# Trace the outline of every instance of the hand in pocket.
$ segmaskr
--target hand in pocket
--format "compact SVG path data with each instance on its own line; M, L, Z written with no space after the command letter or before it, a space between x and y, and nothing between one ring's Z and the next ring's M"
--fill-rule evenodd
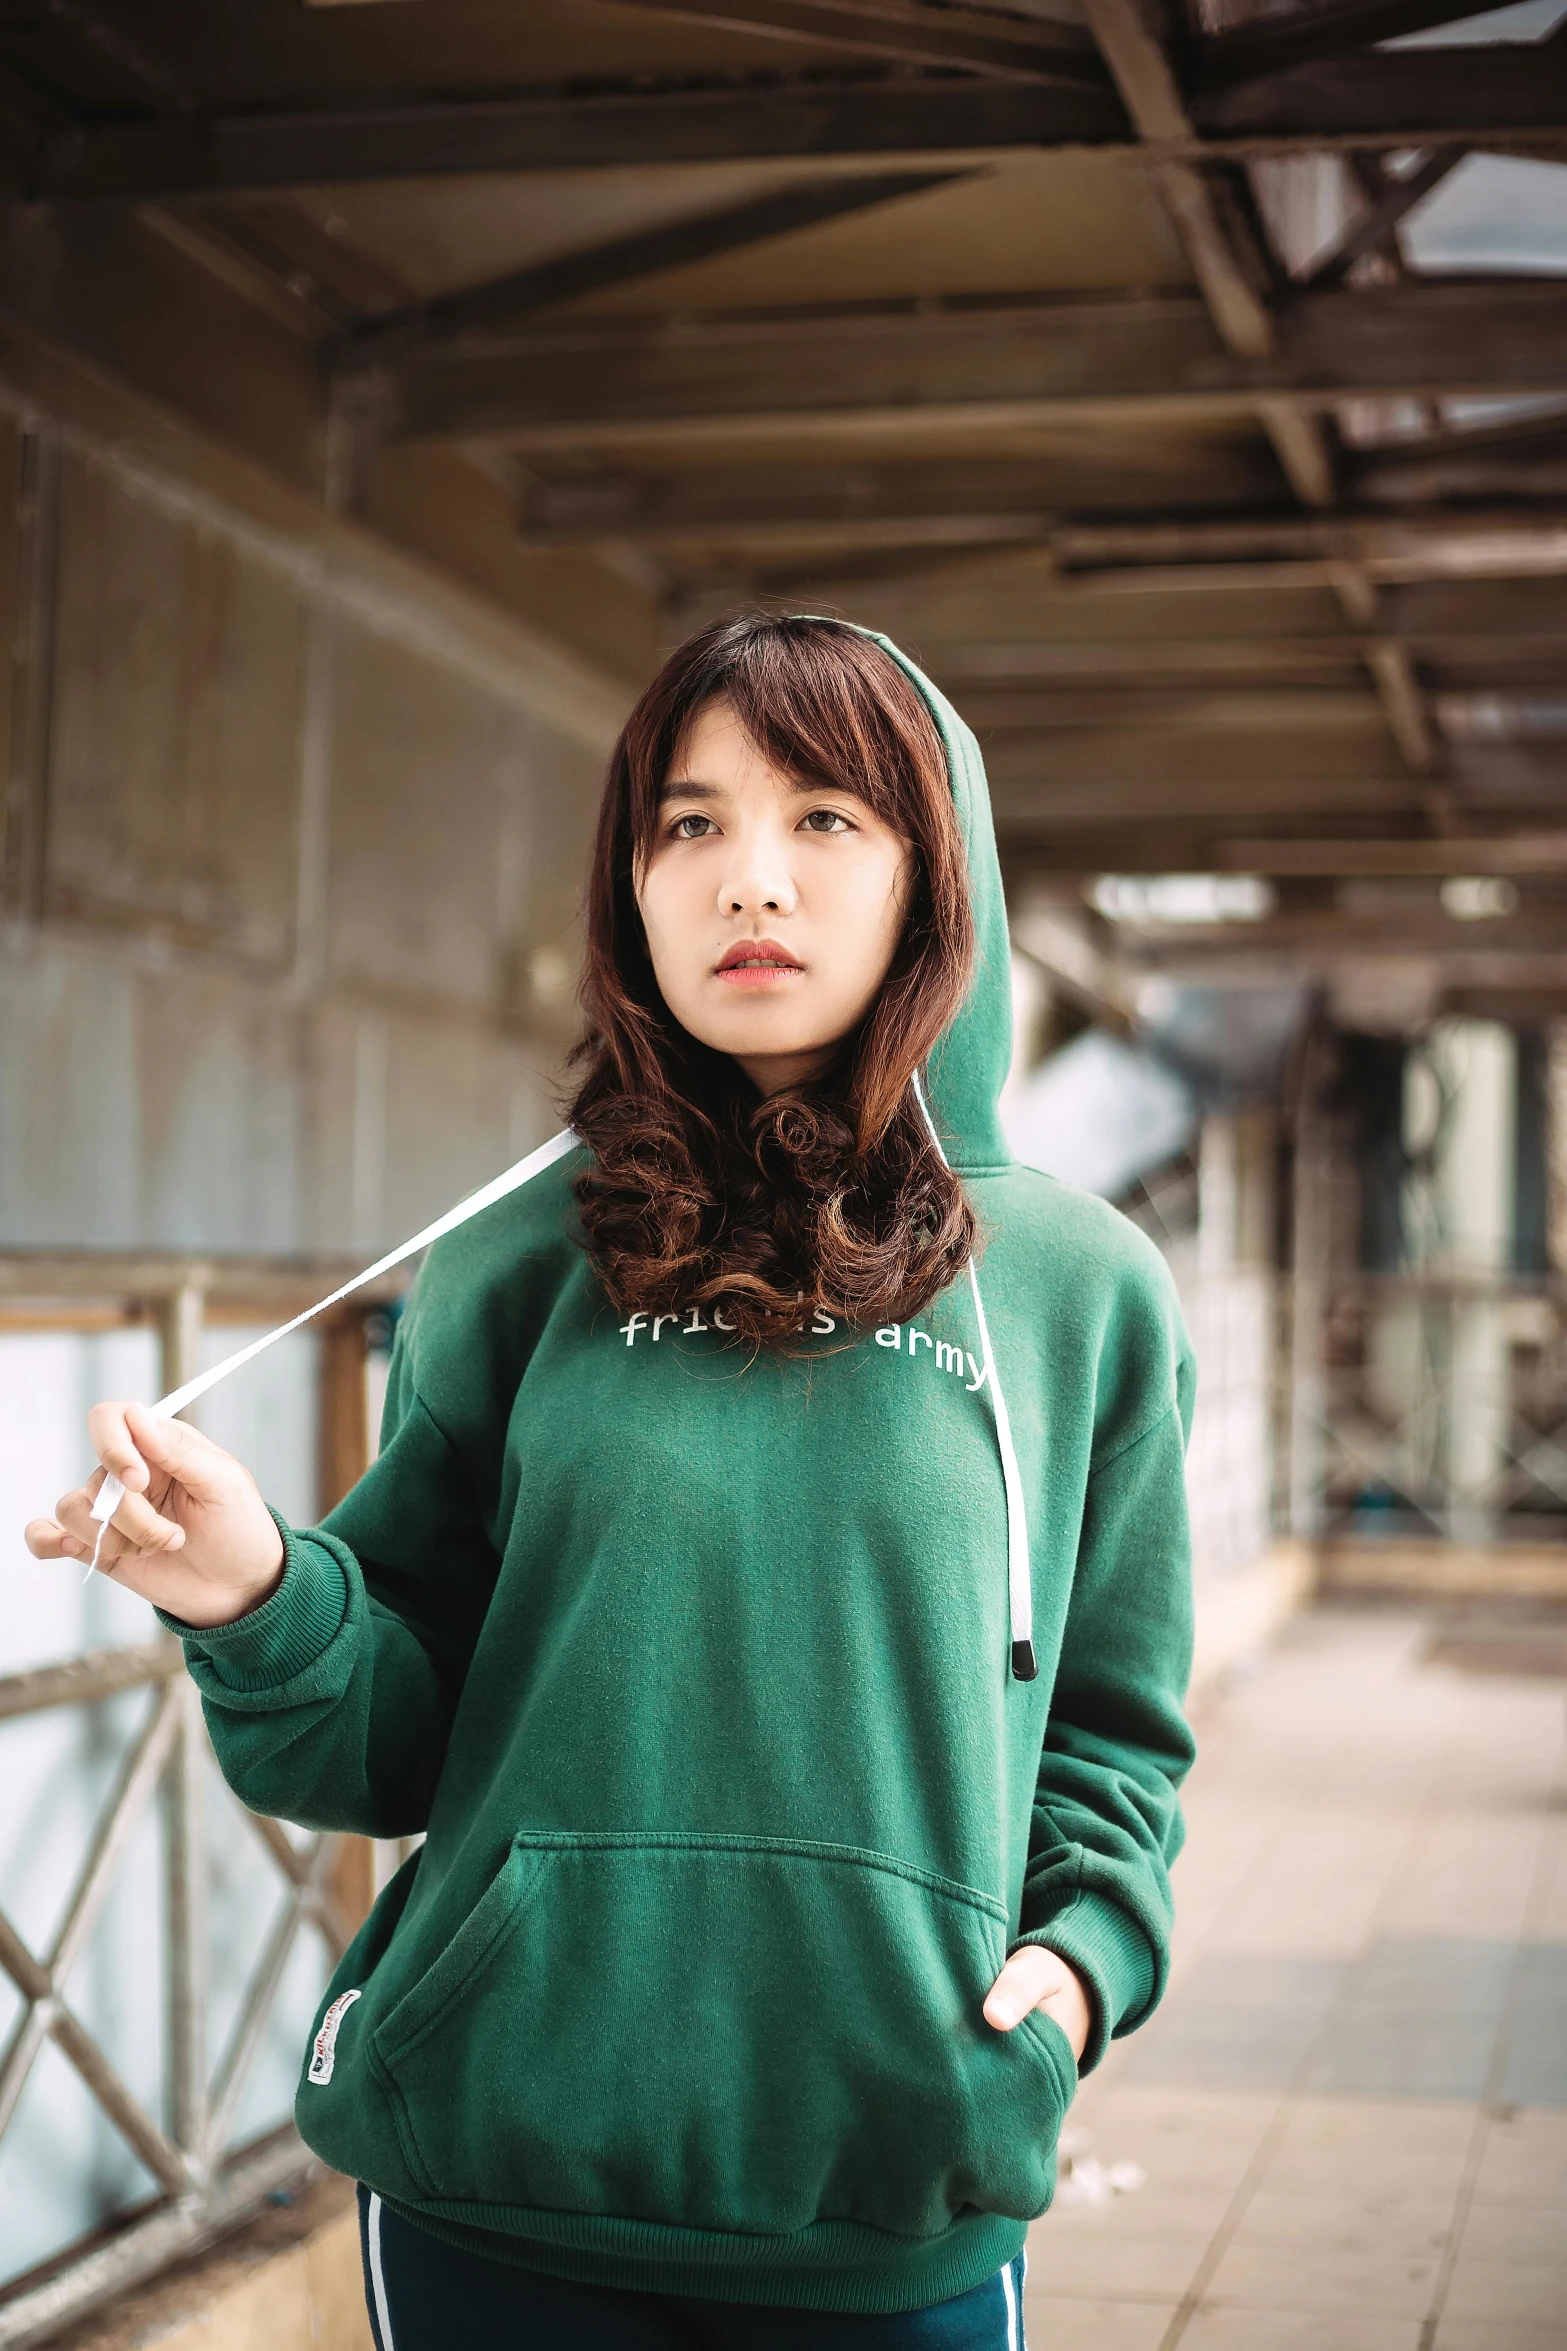
M995 1980L984 2003L984 2018L999 2031L1011 2031L1028 2013L1043 2009L1066 2034L1075 2058L1080 2059L1088 2037L1093 2017L1092 1996L1083 1978L1066 1960L1047 1948L1028 1943L1012 1954Z

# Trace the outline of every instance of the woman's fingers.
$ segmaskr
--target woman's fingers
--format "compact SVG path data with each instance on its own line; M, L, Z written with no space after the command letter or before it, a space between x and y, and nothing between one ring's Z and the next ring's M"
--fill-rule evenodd
M1072 1964L1047 1947L1025 1944L1011 1955L994 1982L982 2008L987 2021L1000 2031L1011 2031L1028 2013L1043 2008L1064 2032L1076 2057L1081 2058L1093 2025L1093 1997L1087 1983Z
M95 1563L108 1570L125 1555L128 1545L108 1529L103 1529L101 1545L99 1523L91 1519L87 1507L87 1489L82 1489L60 1501L55 1519L39 1518L28 1523L23 1535L31 1555L42 1560L72 1560Z
M195 1624L229 1623L275 1588L285 1563L282 1536L244 1466L198 1431L139 1404L105 1404L95 1409L89 1425L105 1462L83 1486L62 1497L52 1518L37 1520L26 1530L29 1548L38 1558L87 1560L135 1591ZM95 1498L101 1505L106 1474L121 1476L122 1488L106 1526L92 1517Z
M146 1405L133 1404L124 1408L125 1429L135 1448L153 1472L172 1478L199 1502L209 1503L231 1492L237 1466L233 1456L186 1422L161 1416ZM145 1478L132 1490L143 1491Z
M182 1549L186 1539L185 1530L178 1522L161 1514L141 1495L125 1493L108 1524L122 1539L124 1546L145 1553L166 1553Z
M91 1517L91 1497L93 1486L73 1490L60 1498L56 1505L55 1518L68 1540L78 1543L85 1541L90 1544L96 1541L97 1524Z
M115 1550L133 1549L157 1552L179 1550L186 1541L184 1531L177 1521L158 1513L144 1496L125 1493L108 1525L120 1539ZM67 1538L77 1546L66 1550L65 1557L91 1557L97 1548L100 1522L91 1517L91 1500L103 1481L96 1477L86 1487L74 1490L58 1501L55 1515Z
M1063 1965L1056 1955L1037 1945L1024 1945L1007 1960L987 1996L983 2010L986 2020L998 2030L1009 2031L1027 2014L1031 2012L1058 1981Z
M89 1441L100 1464L119 1478L129 1491L142 1491L149 1482L146 1462L130 1432L128 1415L139 1408L121 1401L104 1401L91 1408L87 1422Z
M24 1540L31 1555L41 1560L53 1560L79 1556L79 1548L55 1519L38 1518L28 1522L24 1532Z

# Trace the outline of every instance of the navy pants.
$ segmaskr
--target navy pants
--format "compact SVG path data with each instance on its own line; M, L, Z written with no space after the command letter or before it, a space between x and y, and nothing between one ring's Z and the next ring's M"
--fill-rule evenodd
M457 2249L404 2219L361 2183L358 2192L362 2261L376 2351L591 2351L880 2351L1025 2351L1022 2309L1023 2255L970 2292L934 2306L901 2315L845 2315L573 2284Z

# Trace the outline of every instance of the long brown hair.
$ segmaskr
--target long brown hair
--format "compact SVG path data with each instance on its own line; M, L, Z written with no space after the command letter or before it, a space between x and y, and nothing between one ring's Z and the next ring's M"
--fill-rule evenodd
M640 698L611 756L588 885L583 1002L589 1028L574 1057L583 1074L568 1116L594 1157L576 1185L584 1245L616 1310L653 1312L718 1307L740 1343L785 1346L821 1311L853 1325L908 1319L961 1271L975 1247L976 1223L961 1186L930 1142L910 1081L964 1000L975 947L965 862L941 739L923 699L892 658L860 632L830 620L755 616L714 624L677 649ZM760 1100L731 1057L701 1045L673 1019L656 985L635 894L656 836L661 795L684 737L700 710L722 699L770 764L809 783L853 792L912 846L914 874L902 935L875 1005L819 1078Z

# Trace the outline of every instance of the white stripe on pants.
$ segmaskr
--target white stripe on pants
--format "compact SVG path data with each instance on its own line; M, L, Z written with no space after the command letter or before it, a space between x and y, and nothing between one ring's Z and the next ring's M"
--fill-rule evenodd
M1006 2351L1026 2351L1026 2340L1019 2288L1014 2281L1012 2267L1010 2263L1000 2271L1006 2317ZM1026 2280L1026 2251L1023 2257L1023 2275Z
M382 2351L396 2351L391 2326L381 2250L382 2199L373 2191L368 2198L367 2219L367 2243L376 2321Z

